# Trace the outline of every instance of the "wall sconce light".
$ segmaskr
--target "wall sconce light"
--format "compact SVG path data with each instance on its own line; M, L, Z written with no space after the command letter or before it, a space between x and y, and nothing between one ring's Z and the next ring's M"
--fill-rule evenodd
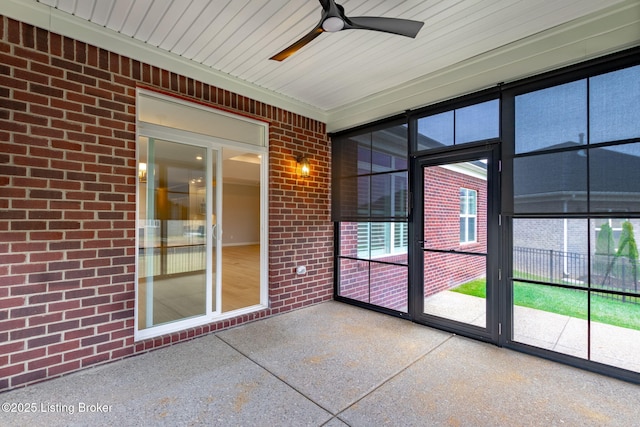
M301 155L296 158L297 166L297 172L299 177L302 178L308 178L310 175L310 168L309 161L307 157L303 155Z
M138 172L139 182L144 183L146 183L147 179L147 164L145 163L139 163L139 168Z

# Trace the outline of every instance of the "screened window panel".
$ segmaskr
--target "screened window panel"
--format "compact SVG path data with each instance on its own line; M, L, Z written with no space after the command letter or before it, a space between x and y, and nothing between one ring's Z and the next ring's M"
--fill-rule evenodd
M459 144L490 139L499 137L499 121L500 115L499 108L500 104L498 99L458 109L455 112L455 144Z
M371 157L371 172L386 172L402 170L407 168L408 142L407 125L399 125L372 132L371 135L371 148L372 152Z
M407 171L394 173L377 175L371 176L371 215L373 218L405 220L407 216Z
M334 186L332 216L333 221L354 220L370 221L395 220L406 220L407 215L408 161L408 143L407 126L403 124L355 136L334 139L334 162L337 166L334 173Z
M358 175L370 174L372 169L372 153L369 146L365 146L360 144L357 149L357 165L356 170ZM344 159L352 165L353 161L353 158ZM351 165L350 170L355 169Z
M333 149L334 153L333 160L333 166L335 171L339 177L350 177L367 173L370 173L371 154L370 145L370 134L344 138L340 138L338 143L334 144Z
M408 268L405 266L397 266L372 262L370 265L370 303L378 306L400 311L407 312L408 306Z
M567 147L586 144L587 140L587 80L577 81L517 96L515 100L515 112L516 116L515 129L515 153L523 153L545 149Z
M340 255L345 256L356 257L362 259L373 259L389 261L393 262L406 262L406 257L401 261L398 260L397 255L402 254L406 255L407 249L408 235L408 223L378 222L370 222L348 223L341 223L341 236Z
M454 111L448 111L446 112L422 118L418 120L418 150L424 150L445 147L454 145Z
M389 244L390 242L389 235L390 237L389 228L390 228L388 223L369 223L370 237L370 256L378 256L386 254L390 252Z
M638 273L637 244L633 245L632 241L637 241L640 231L640 219L634 218L630 219L622 218L609 218L607 219L593 219L590 223L590 234L596 237L591 239L591 288L598 289L621 291L631 293L640 296L640 289L638 285ZM612 297L617 299L623 300L622 296ZM634 322L640 325L640 317ZM640 303L640 299L635 302Z
M359 252L368 246L368 230L360 225L364 223L348 222L341 222L339 226L340 235L339 248L339 255L342 256L355 258L358 257Z
M351 256L356 256L359 258L370 258L370 223L357 223L357 251L355 254L351 254Z
M589 86L590 132L590 143L595 143L636 138L640 138L640 65L590 78Z
M514 179L514 212L522 214L527 213L574 213L587 211L587 162L585 150L577 150L515 158L513 167Z
M334 217L349 219L353 219L359 217L368 218L371 212L371 208L369 203L370 181L370 176L343 177L337 181L336 186L339 190L339 196L342 203L335 203L331 206Z
M393 210L399 214L393 215L396 217L406 217L408 214L407 210L408 208L408 182L407 173L399 173L394 175L392 179L394 184L393 189Z
M499 127L500 123L500 101L497 99L421 118L418 121L417 151L426 150L496 138L500 135Z
M338 271L340 284L338 293L340 296L368 303L370 300L370 283L369 262L342 258L343 259L339 259Z
M515 280L521 279L539 281L555 284L563 284L583 287L587 287L588 279L589 263L588 259L589 251L589 221L585 219L541 218L532 219L516 218L513 222L513 275Z
M406 251L408 246L408 223L393 223L394 229L394 247L395 251Z
M640 212L640 143L633 143L592 149L590 149L590 210L598 212Z

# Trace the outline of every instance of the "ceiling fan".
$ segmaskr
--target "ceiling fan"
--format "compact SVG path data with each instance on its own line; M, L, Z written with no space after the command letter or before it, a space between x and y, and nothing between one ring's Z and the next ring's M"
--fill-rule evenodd
M415 38L417 34L425 23L423 22L404 19L377 17L346 17L343 6L336 4L334 0L319 0L323 10L321 19L317 26L307 34L297 41L280 52L270 58L271 60L282 61L287 58L312 41L323 32L335 32L350 29L359 29L380 31Z

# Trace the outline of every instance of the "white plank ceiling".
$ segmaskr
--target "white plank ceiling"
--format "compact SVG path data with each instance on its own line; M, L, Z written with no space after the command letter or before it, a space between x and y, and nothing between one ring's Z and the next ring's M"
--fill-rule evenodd
M273 61L269 58L311 30L320 20L321 6L317 0L27 0L37 2L178 56L186 61L193 61L239 80L326 112L331 112L398 88L423 77L543 32L593 14L620 3L630 4L630 0L341 0L347 16L381 16L423 21L425 25L415 39L373 31L353 30L322 34L311 43L283 62Z

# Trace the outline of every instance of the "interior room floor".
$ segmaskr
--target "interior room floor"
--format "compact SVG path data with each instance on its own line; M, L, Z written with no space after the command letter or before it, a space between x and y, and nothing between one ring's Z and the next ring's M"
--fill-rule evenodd
M222 287L221 292L223 313L259 304L260 300L260 245L253 245L230 246L222 248ZM195 272L155 277L153 281L154 304L154 315L153 319L155 325L205 314L206 287L205 270ZM146 304L147 280L142 278L138 289L139 295L139 328L144 330L146 323ZM211 304L215 308L215 289ZM212 272L214 279L217 272Z
M2 413L0 424L22 426L150 425L289 426L367 426L390 425L415 426L524 426L529 425L624 426L637 425L640 402L640 386L471 340L395 318L336 302L328 302L262 320L151 352L2 394L2 403L33 404L31 413Z

